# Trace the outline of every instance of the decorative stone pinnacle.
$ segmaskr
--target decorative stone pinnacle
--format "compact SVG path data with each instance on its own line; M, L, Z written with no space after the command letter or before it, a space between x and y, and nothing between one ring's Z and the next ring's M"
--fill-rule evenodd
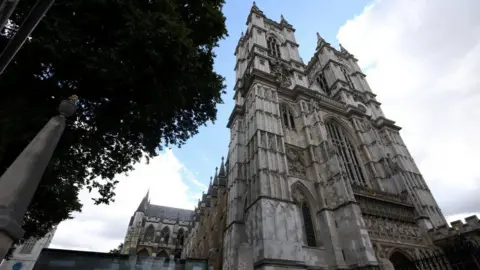
M257 7L255 0L254 2L253 0L253 6L256 7Z
M215 170L215 176L219 175L218 174L218 167L216 167Z

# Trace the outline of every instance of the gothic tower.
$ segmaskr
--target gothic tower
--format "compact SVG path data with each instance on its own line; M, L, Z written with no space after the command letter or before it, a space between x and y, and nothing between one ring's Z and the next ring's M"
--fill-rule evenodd
M432 252L433 246L427 233L430 228L445 225L446 221L399 133L400 129L393 121L385 117L354 56L341 46L336 50L317 33L317 49L309 63L305 65L299 55L294 29L282 15L280 22L269 19L254 3L247 20L247 30L241 36L235 51L236 63L235 106L228 123L231 133L227 167L227 184L228 196L227 223L224 236L224 258L223 269L239 269L244 262L243 253L237 256L238 250L250 249L255 269L306 269L310 266L348 268L360 266L391 265L398 259L411 260L420 254Z

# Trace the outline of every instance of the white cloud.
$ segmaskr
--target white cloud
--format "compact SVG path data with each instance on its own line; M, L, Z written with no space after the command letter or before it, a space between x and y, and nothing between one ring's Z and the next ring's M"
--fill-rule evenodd
M81 193L80 198L84 206L81 213L76 213L74 219L65 221L59 225L50 248L98 251L106 252L118 246L124 239L128 224L131 216L134 212L147 191L149 187L151 203L168 206L189 209L193 209L198 197L198 190L190 190L187 182L199 183L197 179L180 163L170 149L151 160L148 165L143 162L136 165L134 171L127 176L123 175L118 176L119 183L116 189L116 201L110 205L94 206L91 200L92 196L87 190Z
M338 33L339 42L358 58L361 66L367 69L367 80L380 101L387 117L395 121L404 128L401 133L440 206L449 220L456 219L480 212L480 167L477 163L480 159L480 20L478 14L480 4L479 0L378 0L366 7L362 13L342 26Z

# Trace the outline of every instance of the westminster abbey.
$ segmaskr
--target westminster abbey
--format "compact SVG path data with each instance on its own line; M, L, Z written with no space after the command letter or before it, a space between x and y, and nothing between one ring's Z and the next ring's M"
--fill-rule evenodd
M187 258L206 258L213 269L237 270L242 269L276 270L283 269L358 269L362 267L375 267L382 269L393 269L399 265L436 252L435 242L451 233L445 218L400 135L400 127L382 112L381 105L368 83L354 56L341 46L337 50L318 34L316 52L307 64L300 57L294 28L282 16L279 22L270 19L254 4L247 19L247 28L240 38L235 51L236 63L235 104L227 124L231 132L227 158L221 162L208 188L194 211L175 209L161 209L144 201L132 220L124 247L124 253L143 252L152 257L160 253ZM474 231L480 228L478 218L474 216L466 219L468 224L458 224L457 231Z

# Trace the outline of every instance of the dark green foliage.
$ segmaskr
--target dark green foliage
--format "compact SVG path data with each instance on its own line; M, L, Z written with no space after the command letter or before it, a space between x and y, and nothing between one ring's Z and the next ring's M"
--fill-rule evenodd
M113 249L109 251L109 253L116 254L120 254L123 247L123 243L120 243L118 247Z
M114 200L115 175L128 172L145 154L150 158L156 155L159 145L181 145L198 131L198 127L216 119L216 105L222 102L221 95L224 91L224 79L213 71L214 48L219 40L226 36L225 19L222 12L223 0L126 0L122 1L104 0L57 0L32 35L32 39L24 45L0 79L0 174L4 171L55 112L60 100L75 94L80 97L80 108L75 117L71 119L28 211L24 223L25 237L43 235L55 224L70 217L72 211L80 211L82 206L77 198L79 190L86 188L99 190L100 195L94 202L107 204ZM37 0L21 0L13 15L13 22L20 25ZM0 36L0 48L4 47L8 41L6 36Z

